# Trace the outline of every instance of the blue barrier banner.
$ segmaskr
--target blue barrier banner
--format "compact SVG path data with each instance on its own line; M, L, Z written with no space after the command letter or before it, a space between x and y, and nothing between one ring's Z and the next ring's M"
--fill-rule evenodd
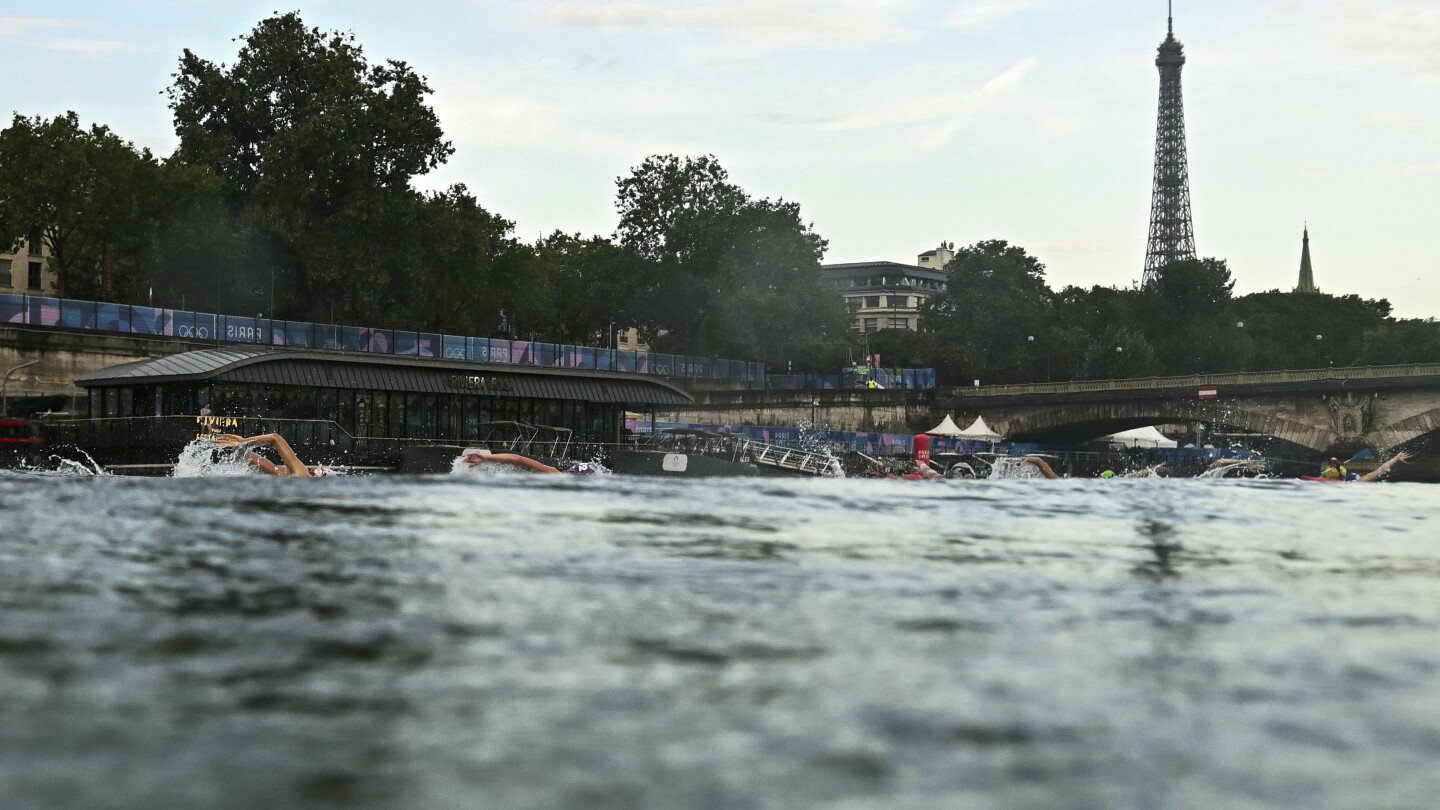
M226 341L249 343L261 342L261 331L255 318L235 316L220 316L221 338Z
M132 306L131 311L131 331L136 334L155 335L163 335L168 334L169 318L166 310L148 307Z
M0 294L0 323L24 324L25 306L23 295L7 294Z
M477 362L551 366L696 378L766 380L764 364L612 349L413 332L220 315L153 307L0 293L0 323L172 337L188 340L270 345L470 360ZM928 371L929 387L934 387L933 370Z
M67 299L61 299L60 304L61 313L60 318L60 325L66 328L92 330L96 328L96 302Z
M53 298L26 296L28 312L26 322L30 326L58 326L60 312L59 301Z
M195 313L184 311L171 311L171 334L176 337L187 339L196 339L195 320Z
M130 333L129 309L127 305L107 303L99 303L96 308L96 323L99 330L104 331Z
M313 346L313 336L315 325L307 322L283 321L285 322L277 322L276 327L283 341L282 345L293 347L309 348Z
M311 347L321 349L336 350L341 347L340 334L340 327L332 324L313 324L311 330Z
M531 342L527 341L512 340L510 343L510 362L516 364L534 365L534 361L533 348Z

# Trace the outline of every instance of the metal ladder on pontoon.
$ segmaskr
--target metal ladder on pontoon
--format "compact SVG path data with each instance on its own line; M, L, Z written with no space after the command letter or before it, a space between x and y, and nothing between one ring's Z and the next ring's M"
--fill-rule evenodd
M749 447L752 452L755 464L789 470L805 474L819 476L834 469L834 459L829 455L775 445L756 442L750 442Z

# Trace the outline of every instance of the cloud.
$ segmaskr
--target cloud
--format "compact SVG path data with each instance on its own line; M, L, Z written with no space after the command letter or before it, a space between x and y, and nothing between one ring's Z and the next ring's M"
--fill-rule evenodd
M894 4L885 2L841 2L821 3L814 0L737 0L700 5L618 0L614 2L566 2L553 5L537 13L536 17L542 24L559 28L601 28L623 30L675 30L694 33L716 32L787 47L843 47L900 41L914 34L892 20Z
M1440 173L1440 163L1413 163L1411 164L1396 164L1389 167L1386 172L1387 175L1400 175L1429 174Z
M0 16L0 39L17 39L25 37L37 32L49 29L73 26L72 22L66 20L54 18L7 16Z
M118 54L150 52L155 49L133 43L116 40L74 39L42 39L28 42L33 47L68 52L99 59Z
M1030 0L974 0L951 15L945 23L943 27L968 30L981 30L994 28L1011 18L1027 12L1036 5Z
M973 89L967 89L963 78L956 77L953 69L940 70L936 75L918 76L909 70L897 73L858 94L871 100L859 100L853 114L822 127L831 130L857 130L896 127L915 127L912 137L919 149L932 150L944 147L959 132L986 115L998 114L1009 99L1013 98L1038 61L1033 58L1026 58Z
M154 48L126 41L81 38L46 37L40 34L53 32L57 29L73 29L83 27L79 22L55 18L0 16L0 40L14 41L21 45L34 48L67 52L99 59L118 54L148 52Z
M1440 74L1440 9L1430 0L1405 0L1379 8L1376 3L1352 0L1340 10L1336 31L1341 44L1376 67L1407 66L1422 73Z

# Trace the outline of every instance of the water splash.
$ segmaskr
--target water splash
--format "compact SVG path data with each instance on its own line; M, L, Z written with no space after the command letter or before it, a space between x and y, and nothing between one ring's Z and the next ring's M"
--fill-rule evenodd
M76 454L84 458L84 462L57 454L49 454L45 464L21 464L16 471L46 475L73 476L112 476L110 472L104 469L91 455L76 447L71 447L65 452Z
M223 448L212 442L198 439L189 443L180 453L171 475L177 478L206 477L233 477L259 475L263 474L248 461L249 449Z
M994 479L1043 479L1044 475L1035 467L1023 458L1013 457L998 457L993 460L991 472L989 478Z
M821 456L827 460L829 470L823 477L846 478L842 463L828 440L829 425L822 427L818 423L807 420L802 420L797 423L798 433L795 448Z

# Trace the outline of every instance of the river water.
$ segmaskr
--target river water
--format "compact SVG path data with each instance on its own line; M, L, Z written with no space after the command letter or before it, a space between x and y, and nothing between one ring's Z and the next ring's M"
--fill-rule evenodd
M670 480L597 476L344 477L299 481L250 477L162 479L0 473L0 797L11 808L1427 808L1440 796L1440 488L1422 485L1154 479L1100 481Z

